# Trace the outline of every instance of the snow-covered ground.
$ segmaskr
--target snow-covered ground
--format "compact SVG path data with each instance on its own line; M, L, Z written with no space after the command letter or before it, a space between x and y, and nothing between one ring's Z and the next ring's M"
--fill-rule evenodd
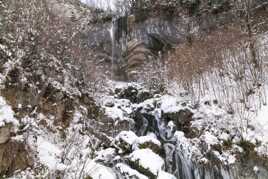
M95 139L92 134L84 130L92 119L88 119L82 112L83 106L77 109L69 127L63 129L53 123L54 118L41 113L37 114L35 118L25 117L18 122L10 105L0 95L0 128L9 123L17 127L21 124L28 129L24 136L15 136L26 141L36 158L35 165L43 169L40 177L48 178L56 172L61 172L64 178L81 178L89 175L94 179L116 179L115 170L123 175L135 176L141 179L147 179L150 173L160 179L176 179L173 175L164 171L168 159L161 155L158 149L167 149L166 144L175 146L174 150L183 156L185 168L193 162L206 164L210 161L206 154L211 152L217 159L225 165L233 165L237 161L236 154L244 151L238 144L242 139L248 141L257 146L255 150L261 155L268 157L268 106L266 102L266 94L268 94L267 79L266 73L260 78L261 88L256 87L252 78L246 73L245 79L240 83L234 80L234 76L230 75L219 78L219 69L215 69L202 75L206 85L200 87L200 83L194 82L192 91L187 91L177 84L170 84L167 94L155 94L148 98L139 102L117 96L117 94L102 94L98 102L103 110L104 114L115 126L122 121L126 121L132 124L137 120L141 120L144 124L137 124L135 131L148 126L148 122L142 121L143 114L148 115L155 128L144 132L140 137L133 131L122 131L111 140L111 144L105 143L105 148L97 148L101 151L94 151ZM91 6L106 10L116 11L122 7L125 1L121 0L81 0L82 2ZM142 85L134 83L125 83L109 81L110 85L108 91L114 92L116 88L125 89L131 86L138 89L138 91L148 92ZM67 82L66 87L55 81L50 83L54 88L67 94L81 96L80 92L73 91ZM181 126L177 115L188 110L193 114L187 126ZM218 147L231 140L231 147L218 152ZM185 128L197 130L198 134L188 137ZM253 93L245 99L243 91L253 88ZM249 70L249 66L241 66L238 60L234 67ZM3 84L7 73L0 75L0 86ZM133 113L138 111L142 117L134 120ZM174 117L165 122L164 114L168 114ZM112 167L103 166L105 162L116 165ZM228 58L226 64L226 69L230 69ZM65 81L71 81L65 72ZM45 121L48 126L42 126L41 121ZM7 62L5 70L12 65ZM265 37L261 43L267 44ZM22 178L23 173L14 178ZM135 167L126 164L132 162ZM263 57L268 55L264 52ZM171 160L175 158L173 154ZM264 61L264 65L268 62Z
M217 157L224 165L232 165L236 163L237 159L237 152L243 152L243 149L239 145L239 143L242 139L248 141L255 145L259 145L255 149L260 155L268 156L267 143L268 133L267 135L268 111L267 106L262 103L262 106L253 104L255 110L242 109L246 113L250 114L251 118L240 121L244 116L238 115L236 109L233 111L228 111L228 106L219 98L213 93L206 92L208 93L199 99L197 108L191 108L191 103L196 100L191 100L191 94L182 90L179 94L177 89L175 84L173 89L169 88L169 94L157 96L144 101L138 104L132 104L127 108L134 110L137 108L142 108L143 113L147 113L155 108L155 104L162 113L175 113L186 108L190 109L193 113L191 127L203 132L198 137L193 139L185 137L184 131L177 131L174 135L177 140L180 150L184 151L185 159L194 159L202 163L206 163L210 160L206 156L206 152L212 151L213 155ZM129 137L124 137L125 140L134 146L138 143L137 141L141 140L142 141L150 138L150 142L158 145L157 142L153 142L154 138L147 136L142 136L138 137L135 135L128 132L123 133L121 133ZM219 152L213 149L214 147L223 145L228 141L232 141L232 147L224 151ZM114 84L111 86L120 86L120 88L126 88L131 85L138 86L135 84L120 83L119 85ZM259 103L258 91L256 91L255 95L252 95L250 100ZM165 128L166 132L170 129L174 128L174 124L169 123ZM113 100L114 106L121 106L121 100ZM268 89L265 84L261 90L266 90L265 92L261 91L262 94L268 92ZM149 161L150 157L141 154L141 158L145 158ZM206 146L205 153L201 147L200 149L200 144ZM122 117L124 118L128 116L126 112ZM245 127L245 121L248 120L248 125ZM243 103L240 103L236 102L243 107ZM132 149L136 150L139 148L135 147ZM117 109L125 111L119 107ZM235 102L237 99L232 98Z
M262 137L262 141L264 142L268 142L268 105L264 106L263 106L259 112L255 120L257 131L259 131Z
M233 144L232 148L221 152L213 151L213 153L224 165L230 165L236 163L236 151L243 151L236 143L243 138L255 144L262 143L255 149L260 155L268 156L268 109L267 105L262 105L254 110L243 110L253 115L249 122L250 126L241 131L241 118L234 112L230 113L222 101L213 93L208 92L199 99L199 103L198 107L193 107L191 96L190 92L183 90L174 84L170 86L168 94L158 94L143 101L134 103L127 99L122 99L116 94L102 94L98 102L101 105L105 115L113 122L124 120L134 122L131 116L135 110L142 109L141 113L149 113L155 116L155 120L158 120L159 130L163 130L170 136L174 135L174 137L180 150L184 151L185 160L190 160L195 159L202 163L206 163L210 160L206 156L206 152L210 152L215 146L220 145L227 141L232 140ZM29 118L25 118L20 121L23 123L29 125L32 129L28 134L27 142L36 153L38 165L44 166L49 172L42 175L47 176L52 175L53 171L59 171L63 172L65 177L69 178L80 175L84 176L89 175L95 179L116 178L114 170L97 162L109 157L110 162L121 157L117 154L124 155L124 149L116 154L116 150L120 147L119 143L123 141L129 145L130 152L124 159L138 164L149 171L160 179L167 178L173 179L174 176L163 171L165 163L163 158L156 152L150 149L151 145L160 149L163 145L152 131L143 136L138 136L132 131L123 131L114 138L114 142L115 148L105 150L98 152L95 160L91 156L91 136L85 135L80 135L80 130L84 127L80 120L83 116L82 111L77 110L70 126L66 131L67 138L62 140L58 130L53 126L52 119L42 114L37 115L37 119ZM201 133L196 137L188 139L183 131L173 131L176 127L175 122L170 120L168 124L161 123L162 114L174 113L175 114L188 108L193 114L190 127L198 129ZM14 112L4 99L0 96L0 126L10 122L18 125L18 121L14 117ZM131 176L137 176L142 179L149 178L122 162L115 165L116 170ZM126 89L131 86L141 91L147 91L139 84L133 83L111 82L108 91L113 91L116 89ZM49 131L37 123L44 119L53 130ZM206 146L205 152L200 147L200 145ZM142 148L148 143L150 144L148 148ZM250 101L254 101L254 94ZM265 86L266 94L268 88Z

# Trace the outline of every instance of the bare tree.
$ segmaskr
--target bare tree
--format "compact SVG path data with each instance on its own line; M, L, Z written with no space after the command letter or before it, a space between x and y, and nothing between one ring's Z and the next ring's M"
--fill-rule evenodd
M248 47L250 51L250 57L252 62L256 68L260 67L260 59L259 61L258 56L256 53L256 34L260 32L261 26L263 26L267 21L267 16L265 15L265 11L267 14L265 7L267 7L268 3L264 1L248 0L239 0L233 2L235 7L234 11L235 11L236 18L236 22L238 22L241 26L242 31L243 31L247 34L248 38Z

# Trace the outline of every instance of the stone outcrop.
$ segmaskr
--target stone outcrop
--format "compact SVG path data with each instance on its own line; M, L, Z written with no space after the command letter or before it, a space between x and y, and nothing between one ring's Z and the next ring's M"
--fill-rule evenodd
M134 39L128 43L128 49L126 53L128 55L123 59L125 59L125 63L124 70L126 73L129 81L130 80L136 80L141 76L143 76L146 72L144 71L149 64L151 64L156 61L157 57L158 56L154 55L146 45L144 42L140 41Z
M8 125L5 125L1 127L0 128L0 144L4 144L5 143L11 138L11 134L12 126L11 124L6 124Z
M30 154L30 151L27 150L27 148L23 142L16 141L12 140L9 141L9 142L2 144L0 144L0 176L3 175L9 175L13 173L14 171L19 170L24 170L27 168L32 166L33 164L33 160Z
M112 108L120 105L124 100L128 100L128 107L133 110L121 118L132 118L135 122L135 127L130 130L120 132L116 138L108 145L105 153L109 150L113 149L113 158L112 163L108 156L102 164L111 167L115 167L115 169L121 176L135 176L140 179L146 178L153 179L159 177L160 173L165 171L173 174L177 177L170 175L169 178L196 179L200 177L215 179L221 178L225 179L230 178L235 178L248 179L256 177L265 179L268 173L266 169L265 159L260 160L255 151L248 155L248 145L253 152L256 145L246 143L240 144L233 143L232 145L244 146L241 151L234 151L233 148L227 148L221 138L208 129L200 128L193 124L199 123L201 119L212 123L220 121L222 116L217 115L207 116L205 110L222 110L217 103L213 103L213 105L201 104L203 107L191 105L188 101L179 101L168 95L160 94L156 95L149 91L151 97L146 98L146 100L138 101L136 97L142 89L134 85L126 85L128 86L116 88L115 93L116 100L107 108ZM146 157L150 158L150 160L164 160L163 166L162 164L157 171L149 167L155 164L148 164ZM247 160L251 163L243 166L243 156L250 156ZM258 165L258 173L254 173L253 168L254 165ZM207 108L200 113L201 108ZM118 109L124 111L123 107ZM259 161L255 160L257 157Z

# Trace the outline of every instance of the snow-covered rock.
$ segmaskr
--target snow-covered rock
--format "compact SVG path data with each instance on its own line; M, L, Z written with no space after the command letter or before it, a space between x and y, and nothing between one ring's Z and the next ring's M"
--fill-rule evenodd
M105 110L105 114L110 118L115 121L117 120L121 120L121 121L129 117L127 116L132 112L132 108L131 103L128 99L121 99L107 98L105 97L103 101L104 106Z
M114 148L107 148L107 149L99 151L97 154L97 157L95 159L96 162L107 163L112 162L115 158L116 153Z
M210 150L211 146L219 144L219 142L218 138L213 135L209 132L205 132L205 134L201 135L200 138L201 141L207 144L208 149L206 150Z
M85 169L89 175L92 179L117 179L115 172L110 168L108 167L102 166L104 165L96 164L96 163L92 165L89 168Z
M166 95L165 95L161 97L161 109L163 112L164 113L175 113L179 111L181 109L182 109L179 105L178 101L177 100L174 96Z
M105 99L103 101L103 105L106 107L112 107L116 104L113 103L115 103L115 99L113 97L109 96L105 97Z
M18 126L19 123L18 122L14 117L14 112L11 107L6 102L3 97L0 96L0 144L7 142L10 139L12 130L14 129L14 127Z
M11 107L12 106L8 105L4 98L0 96L0 127L1 127L7 124L11 124L16 126L18 125L18 121L14 118L14 112Z
M138 138L136 134L134 132L130 131L123 131L121 132L117 135L115 139L115 143L124 151L131 151L132 147L132 146L134 143Z
M150 149L139 149L141 150L137 150L130 154L129 159L133 166L134 166L134 170L135 169L150 177L154 176L154 177L158 176L159 172L163 169L164 165L164 161L160 156L156 154Z
M107 107L105 110L105 114L112 119L116 121L117 120L124 120L124 115L123 111L116 106L112 107Z
M117 163L119 164L115 164L117 165L115 166L117 170L118 170L123 177L128 178L144 179L149 179L148 177L138 172L138 171L131 168L127 165L122 163Z
M122 141L130 145L132 145L138 137L137 137L135 133L131 131L122 131L122 132L118 134L118 136L114 139L117 141Z
M142 136L138 138L137 138L134 145L133 146L134 149L139 149L148 148L157 153L161 150L161 142L158 140L153 136Z
M40 163L47 167L51 170L59 170L61 171L65 169L66 167L65 165L61 163L60 158L62 153L62 149L58 146L52 143L48 140L47 140L42 137L38 137L37 140L37 147L38 157L40 161Z

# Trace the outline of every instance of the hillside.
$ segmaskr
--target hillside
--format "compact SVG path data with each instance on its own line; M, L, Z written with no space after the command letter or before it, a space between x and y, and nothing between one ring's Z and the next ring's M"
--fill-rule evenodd
M0 178L19 179L43 178L52 179L171 179L268 179L268 108L267 103L268 83L268 3L264 0L126 0L9 0L0 2Z

